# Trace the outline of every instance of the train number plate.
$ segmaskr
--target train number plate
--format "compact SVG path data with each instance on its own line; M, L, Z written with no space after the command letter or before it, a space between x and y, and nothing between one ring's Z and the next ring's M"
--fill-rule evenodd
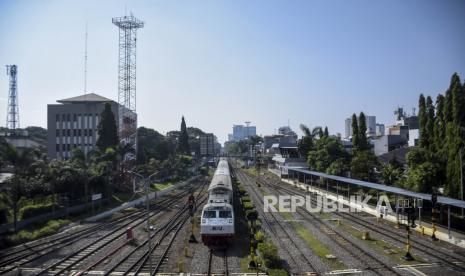
M212 230L215 231L219 231L223 230L223 227L221 226L212 226Z

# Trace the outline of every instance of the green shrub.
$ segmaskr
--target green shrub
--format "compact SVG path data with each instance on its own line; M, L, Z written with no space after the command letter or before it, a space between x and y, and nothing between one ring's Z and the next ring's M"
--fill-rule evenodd
M251 200L250 196L242 196L241 198L242 202L251 202Z
M62 226L71 222L68 220L50 220L46 225L41 228L31 231L25 230L21 230L19 233L11 235L6 238L7 243L11 245L22 243L36 239L44 236L53 234L57 232L60 228Z
M20 209L19 214L19 218L22 220L40 215L48 213L50 213L53 211L54 207L57 208L57 205L53 203L49 203L47 204L43 204L29 205L24 207Z
M238 186L238 191L241 196L246 194L246 192L245 188L241 185Z
M252 210L254 208L252 203L250 202L245 202L244 201L243 206L246 211L248 210Z
M257 231L255 234L255 240L260 243L265 241L265 234L261 231Z
M258 249L264 261L265 266L269 268L280 268L281 264L281 260L278 255L278 251L276 246L273 244L269 242L258 243Z

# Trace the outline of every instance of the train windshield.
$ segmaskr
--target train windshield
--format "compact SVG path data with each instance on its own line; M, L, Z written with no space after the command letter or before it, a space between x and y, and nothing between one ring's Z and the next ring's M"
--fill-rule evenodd
M216 211L204 211L203 217L206 218L216 218Z
M232 214L231 211L219 211L219 218L232 218Z

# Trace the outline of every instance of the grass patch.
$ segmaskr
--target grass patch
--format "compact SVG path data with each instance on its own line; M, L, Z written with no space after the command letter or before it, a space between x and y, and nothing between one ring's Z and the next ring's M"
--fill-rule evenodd
M362 238L362 232L350 225L345 224L341 223L338 227L360 240L364 241L371 248L381 255L384 255L388 257L394 262L402 265L407 264L419 264L427 262L418 256L414 256L415 260L413 261L407 261L402 258L405 254L405 250L380 239L376 239L370 236L370 239L364 240Z
M347 268L344 263L337 259L327 259L326 256L329 255L333 255L330 249L323 243L313 236L313 234L299 223L293 219L291 213L285 212L280 213L284 219L288 220L296 231L299 236L304 240L312 251L318 256L329 266L331 270L338 270Z
M173 183L169 181L161 183L154 183L151 185L152 189L156 190L158 191L163 190L173 185Z
M22 243L30 241L38 238L57 233L60 228L64 225L71 223L69 220L49 220L46 224L35 229L26 230L22 230L16 234L13 234L6 237L6 240L9 245L13 245Z

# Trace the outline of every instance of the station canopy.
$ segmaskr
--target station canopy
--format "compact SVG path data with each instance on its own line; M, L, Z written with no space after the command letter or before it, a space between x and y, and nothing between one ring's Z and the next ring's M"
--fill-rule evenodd
M331 175L319 172L302 169L293 168L289 168L288 171L290 172L292 171L305 174L310 175L321 177L337 181L350 184L369 188L392 193L405 196L410 197L421 199L427 201L431 201L431 194L419 193L396 187L390 186L369 182L359 180L350 178ZM438 196L436 201L440 204L453 206L461 208L465 208L465 201L442 196Z

